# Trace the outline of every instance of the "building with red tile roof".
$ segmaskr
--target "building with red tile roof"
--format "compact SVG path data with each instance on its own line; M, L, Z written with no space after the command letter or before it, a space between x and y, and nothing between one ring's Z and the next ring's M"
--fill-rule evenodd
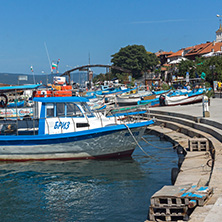
M193 47L186 47L188 48L183 48L178 51L174 53L173 53L166 58L168 58L167 62L170 63L174 62L175 61L179 61L179 60L184 58L184 54L185 56L189 51L193 49Z
M164 57L164 59L162 58L161 64L162 66L165 62L169 63L173 63L177 61L182 61L179 59L187 58L185 59L195 60L196 57L199 57L207 54L211 52L215 52L222 51L222 26L220 23L220 26L218 30L216 32L216 41L203 43L194 46L183 48L181 49L176 52L168 52L160 51L155 54L159 57L159 58Z
M222 55L222 26L221 23L219 28L216 32L216 41L203 43L189 47L183 48L175 52L169 51L171 52L158 51L160 52L155 53L157 57L161 60L161 74L165 76L165 80L169 79L168 78L168 74L169 76L172 71L172 69L176 67L175 65L183 60L190 59L188 60L193 60L197 57L205 56L206 57L218 55Z
M156 53L155 53L158 58L160 59L161 65L165 64L167 61L168 56L170 56L173 52L172 51L168 52L166 52L161 50L159 51Z
M209 52L210 47L211 49L212 42L206 42L208 43L204 43L197 45L193 46L193 47L189 52L185 54L185 57L191 60L195 60L195 58L200 56L204 54L203 52L204 50Z

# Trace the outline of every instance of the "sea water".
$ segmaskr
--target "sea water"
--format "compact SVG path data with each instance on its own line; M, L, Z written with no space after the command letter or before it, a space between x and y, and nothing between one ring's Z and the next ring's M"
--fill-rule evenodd
M116 222L144 222L147 218L150 201L150 197L158 190L165 185L171 185L171 169L177 166L177 154L170 142L160 140L160 138L154 135L145 135L144 137L151 145L143 141L139 142L144 151L137 147L133 153L132 158L116 159L99 161L93 160L71 161L57 161L37 162L15 163L0 163L0 221L8 222L9 221L30 221L34 222L38 221L81 222L91 221Z

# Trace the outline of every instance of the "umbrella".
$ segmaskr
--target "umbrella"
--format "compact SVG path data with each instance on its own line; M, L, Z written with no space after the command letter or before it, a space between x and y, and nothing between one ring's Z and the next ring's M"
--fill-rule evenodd
M182 57L183 58L179 58L170 62L169 64L173 64L180 63L182 61L188 60L186 58Z
M214 52L210 52L208 53L203 55L203 57L210 57L214 55Z
M210 57L220 55L222 54L222 51L217 51L215 52L210 52L206 54L203 55L203 57Z

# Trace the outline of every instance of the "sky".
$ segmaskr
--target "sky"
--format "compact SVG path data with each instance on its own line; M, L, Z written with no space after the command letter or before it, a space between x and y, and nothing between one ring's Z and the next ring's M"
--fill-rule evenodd
M182 48L216 40L216 36L215 32L219 28L220 20L216 15L222 15L222 0L187 0L183 1L167 0L66 0L0 0L0 73L6 72L7 73L31 74L31 65L35 74L50 73L50 62L60 59L59 68L60 73L77 66L92 64L100 64L111 65L111 55L117 53L120 49L129 45L143 45L147 51L155 53L160 50L175 52ZM105 69L98 69L93 72L105 72Z

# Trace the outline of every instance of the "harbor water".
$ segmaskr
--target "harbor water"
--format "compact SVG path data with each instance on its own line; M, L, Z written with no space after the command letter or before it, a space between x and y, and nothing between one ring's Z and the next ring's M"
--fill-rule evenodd
M178 157L170 142L164 141L154 135L146 135L143 137L153 145L150 145L141 140L140 144L143 148L151 157L148 157L138 146L135 150L131 158L117 159L98 161L93 160L73 161L68 161L64 162L60 161L13 163L0 163L0 213L1 217L0 221L8 222L15 221L37 221L84 222L89 221L118 222L142 222L146 220L148 212L151 196L164 185L171 185L171 169L177 166Z

